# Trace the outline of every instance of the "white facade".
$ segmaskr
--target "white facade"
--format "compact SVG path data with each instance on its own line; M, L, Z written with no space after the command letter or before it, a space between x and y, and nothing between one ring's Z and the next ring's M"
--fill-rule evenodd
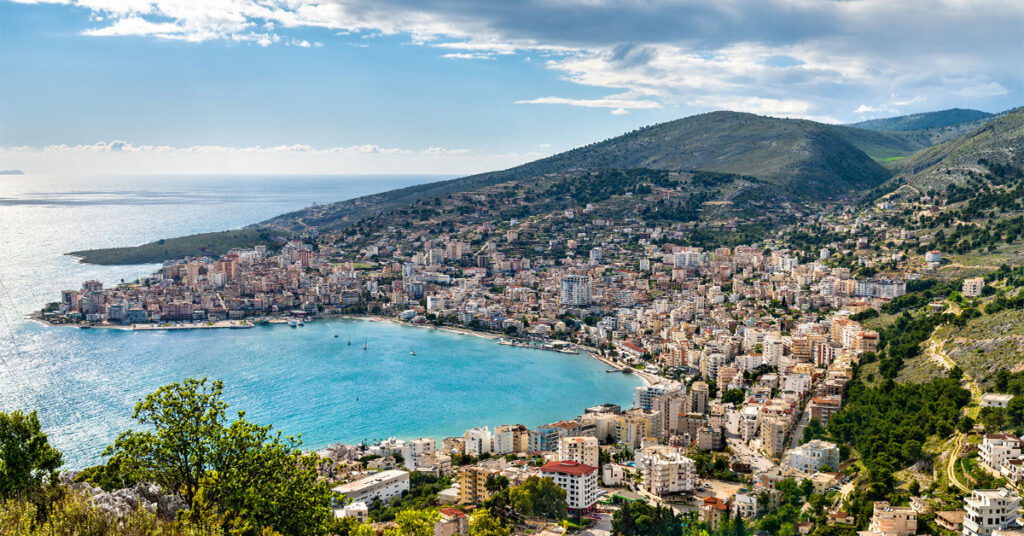
M833 470L838 470L840 461L839 450L835 444L819 440L814 440L786 452L783 463L788 466L798 471L812 473L817 471L826 465Z
M428 438L423 438L407 441L402 448L402 455L405 465L411 470L417 470L416 463L417 458L424 454L428 455L434 452L436 448L436 441Z
M333 491L351 499L352 503L362 502L368 504L372 503L373 499L378 499L386 503L393 497L398 496L410 489L409 472L398 470L389 470L380 472L359 480L343 484L332 488Z
M575 307L591 305L592 300L592 284L590 276L578 275L567 275L562 278L560 285L560 304Z
M552 478L554 482L566 491L566 501L570 510L575 511L589 511L596 505L598 493L597 472L597 467L566 461L546 463L541 469L542 477Z
M677 448L657 445L642 449L636 457L637 466L641 471L644 486L649 492L660 496L691 491L696 488L697 476L695 462L681 453Z
M965 499L965 508L966 514L963 521L963 536L990 536L994 530L1006 529L1015 523L1020 499L1015 493L1002 488L994 490L974 490L971 495Z
M651 410L655 399L676 390L664 384L650 385L638 386L634 388L633 405L634 408L641 408L645 410Z
M985 436L979 448L979 454L982 460L992 468L998 471L1010 460L1020 458L1024 449L1024 442L1012 435L1008 434L991 434Z
M477 427L467 430L464 435L465 443L465 454L477 456L483 453L491 453L493 449L492 442L492 435L488 427Z

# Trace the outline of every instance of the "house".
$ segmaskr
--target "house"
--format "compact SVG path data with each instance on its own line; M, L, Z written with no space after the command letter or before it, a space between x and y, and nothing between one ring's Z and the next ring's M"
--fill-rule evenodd
M965 510L955 510L951 511L937 511L935 520L938 526L946 530L957 532L962 530L963 521L966 514Z
M835 444L820 440L813 440L786 452L783 460L784 464L796 470L809 473L815 472L827 466L833 470L839 468L839 449Z
M720 525L728 519L729 506L727 502L717 497L709 496L704 498L699 511L699 520L709 525L712 531L717 530Z
M980 408L989 407L1006 408L1014 396L1009 394L991 393L982 394L980 401Z
M873 508L873 513L868 530L858 532L862 536L908 536L917 532L917 512L909 507L896 507L885 501L875 501Z

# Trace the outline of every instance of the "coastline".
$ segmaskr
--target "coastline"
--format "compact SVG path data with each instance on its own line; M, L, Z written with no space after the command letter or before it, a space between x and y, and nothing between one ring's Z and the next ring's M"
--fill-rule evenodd
M123 325L105 324L97 325L57 324L46 321L39 311L28 314L29 319L50 327L57 327L83 329L106 329L126 331L173 331L199 329L251 329L264 322L268 324L287 324L287 319L279 317L259 317L256 322L250 320L205 322L164 324L139 324ZM385 322L401 326L431 329L464 336L473 336L496 341L504 337L500 334L478 331L452 326L439 326L406 322L393 317L374 315L330 314L308 319L307 321L338 319L374 322ZM577 351L568 353L583 354L619 371L630 368L630 373L638 377L645 385L649 386L659 382L661 378L600 355L596 349L574 343L572 347ZM526 346L517 346L525 348L561 353L567 353L556 349Z

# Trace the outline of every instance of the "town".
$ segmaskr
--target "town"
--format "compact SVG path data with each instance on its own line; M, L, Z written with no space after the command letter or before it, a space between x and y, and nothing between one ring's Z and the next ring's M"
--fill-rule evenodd
M109 288L90 280L79 290L67 290L38 317L52 324L143 329L242 327L271 322L300 326L305 322L336 315L385 318L409 324L446 327L501 336L500 343L588 353L616 368L637 374L646 382L635 390L631 409L607 404L535 429L512 423L486 423L441 441L408 438L322 449L321 477L336 486L335 516L361 522L388 523L405 500L433 488L442 513L435 534L465 534L468 507L485 505L508 516L518 515L499 497L504 490L549 479L564 490L566 511L595 534L610 531L611 513L637 501L661 505L714 531L738 522L771 534L807 534L859 528L861 536L909 536L921 525L971 536L1012 535L1019 500L1014 487L1024 473L1023 443L1013 435L985 434L975 448L982 466L1007 487L987 489L965 487L950 468L951 488L969 495L960 503L913 485L903 507L853 491L865 458L851 460L849 445L825 440L859 370L877 363L881 377L893 357L879 361L880 342L896 337L864 325L930 286L944 259L918 227L889 227L887 217L898 209L927 223L931 207L918 201L895 207L888 200L864 211L787 208L794 224L755 245L707 248L684 245L689 228L650 226L637 219L607 220L594 205L501 222L472 222L405 233L390 224L376 232L305 235L224 255L169 262L146 279ZM987 285L984 277L969 277L956 284L957 299L979 299ZM985 394L980 406L1006 408L1012 395ZM528 532L555 531L536 517L517 519ZM936 316L954 304L937 298L929 306ZM487 198L475 193L469 201L484 203ZM951 389L970 383L961 376Z

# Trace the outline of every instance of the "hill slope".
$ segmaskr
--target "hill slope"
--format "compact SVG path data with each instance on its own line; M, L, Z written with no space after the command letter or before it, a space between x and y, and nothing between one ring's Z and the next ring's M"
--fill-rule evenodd
M940 189L951 183L964 181L970 171L981 172L978 161L982 159L995 163L1013 165L1019 167L1024 166L1024 108L1017 108L997 116L969 134L956 139L924 150L898 163L894 168L905 183L924 189Z
M857 146L906 154L917 148L902 137L802 120L780 119L735 112L713 112L647 127L613 138L505 170L397 190L286 214L267 221L264 225L292 230L314 227L333 229L345 227L351 221L422 199L477 189L509 181L519 181L551 174L603 169L701 170L757 177L790 197L811 200L836 198L877 185L889 178L889 172Z
M955 108L947 110L868 120L848 125L857 128L876 131L904 132L954 126L966 123L970 123L992 117L993 114L976 110Z
M280 216L249 227L265 229L281 235L313 229L329 232L343 229L358 221L412 205L417 202L513 182L525 187L556 174L578 174L589 170L632 169L715 172L748 177L756 181L762 199L775 198L803 201L836 200L865 191L886 181L892 173L873 159L908 155L921 147L919 143L900 133L886 133L803 120L773 118L734 112L712 112L647 127L622 135L509 169L446 181L410 187L330 204L320 205ZM113 263L121 255L140 263L141 257L153 262L163 261L164 257L148 259L149 253L140 254L137 247L103 251L103 260L98 261L95 252L78 252L85 262ZM176 243L183 239L170 239L162 243L142 246L154 256L166 251L180 251L191 246ZM207 247L201 254L218 254L217 237L211 235L202 241Z

